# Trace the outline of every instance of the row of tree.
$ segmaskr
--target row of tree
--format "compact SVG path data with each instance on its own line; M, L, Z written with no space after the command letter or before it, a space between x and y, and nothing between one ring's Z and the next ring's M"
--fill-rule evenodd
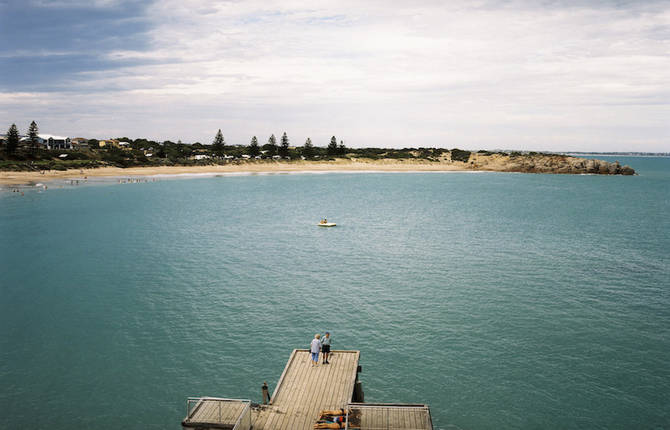
M341 140L338 146L336 137L332 136L327 147L316 148L309 136L302 147L293 148L289 147L289 139L286 132L282 134L279 144L274 134L269 137L266 144L261 145L256 136L252 137L248 146L227 146L220 128L216 134L211 146L197 142L193 144L183 144L180 140L176 143L168 141L158 142L145 139L131 139L124 137L116 139L129 143L132 150L137 151L152 152L155 157L160 158L180 159L188 157L196 153L207 153L215 157L221 157L226 153L236 156L247 154L252 157L262 155L266 157L272 157L277 155L283 158L303 156L309 158L328 156L345 156L347 149ZM51 158L50 151L40 150L39 137L39 129L36 122L32 121L28 128L28 139L22 139L16 124L12 124L8 130L4 140L4 151L12 160L15 155L22 159L29 155L29 159ZM75 157L73 153L69 158L106 158L105 154L111 151L115 157L119 157L115 148L108 146L99 153L98 139L88 139L88 146L93 152L90 156L83 155ZM18 155L17 150L21 147L25 149Z
M8 130L5 139L5 150L9 156L15 153L19 146L20 140L20 134L17 126L13 123ZM29 144L31 153L35 153L39 147L38 136L39 131L36 122L32 121L28 129Z
M269 137L267 143L261 147L256 136L252 137L250 143L247 147L247 154L253 157L260 155L263 150L267 156L273 156L278 155L284 158L289 156L289 140L285 131L281 138L281 142L278 146L274 133ZM342 140L338 146L336 137L332 136L329 144L326 149L329 156L344 156L346 153L346 148ZM212 145L212 153L216 156L220 156L224 155L225 149L225 140L220 128L215 136ZM316 155L313 143L308 136L302 148L302 155L309 159Z

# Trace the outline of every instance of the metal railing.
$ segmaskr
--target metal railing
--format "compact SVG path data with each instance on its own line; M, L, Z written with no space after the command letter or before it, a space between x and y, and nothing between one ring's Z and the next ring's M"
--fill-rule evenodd
M433 430L429 406L417 404L378 404L354 403L347 406L346 423L345 430L386 430L390 429L415 430ZM414 413L411 418L406 412Z
M246 399L234 399L211 397L189 397L186 404L187 410L187 415L182 424L187 427L191 424L223 424L223 410L228 403L241 403L245 405L239 414L234 424L233 430L250 430L251 426L251 401ZM217 412L216 417L210 418L205 422L196 420L192 422L192 419L199 409L206 402L216 402L217 408Z

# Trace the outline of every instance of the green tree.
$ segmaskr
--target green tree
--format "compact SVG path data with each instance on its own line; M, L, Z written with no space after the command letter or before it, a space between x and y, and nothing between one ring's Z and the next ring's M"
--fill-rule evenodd
M289 153L289 140L285 131L281 139L281 145L279 148L279 155L282 157L287 157Z
M15 124L12 124L7 133L6 140L6 150L7 154L12 155L16 150L18 146L19 142L19 133L17 128Z
M248 155L252 156L253 157L258 156L260 152L260 147L259 149L258 141L256 136L253 136L251 140L249 147L248 145L247 151Z
M221 129L219 129L214 139L212 146L212 152L217 156L221 156L224 154L225 144L224 138L222 134Z
M166 152L164 145L160 144L157 141L155 150L156 149L153 154L154 157L159 158L165 158L167 157Z
M338 154L343 157L346 155L346 147L341 139L338 149Z
M267 155L272 156L276 155L277 153L277 149L276 138L273 133L268 140L267 144L263 145L263 149L267 151Z
M303 156L307 158L312 158L314 155L314 148L310 137L309 139L309 136L305 142L303 149Z
M338 148L337 141L335 136L332 136L329 144L327 148L327 154L331 156L334 156L338 154Z
M28 134L30 139L31 151L33 154L37 152L38 144L38 136L39 130L37 125L35 121L32 121L29 127Z

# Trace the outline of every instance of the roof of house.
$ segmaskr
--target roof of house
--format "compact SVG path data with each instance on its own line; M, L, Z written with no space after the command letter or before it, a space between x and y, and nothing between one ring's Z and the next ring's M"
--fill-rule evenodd
M47 140L51 138L55 140L65 140L69 138L67 137L59 136L47 134L41 134L41 133L37 136L42 139Z

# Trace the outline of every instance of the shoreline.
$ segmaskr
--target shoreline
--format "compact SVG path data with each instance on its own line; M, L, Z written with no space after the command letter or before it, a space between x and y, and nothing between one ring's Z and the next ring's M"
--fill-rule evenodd
M434 172L445 171L482 171L470 168L466 165L461 166L457 165L437 162L427 163L387 161L371 162L357 162L353 161L339 162L306 162L294 161L287 162L251 163L219 165L191 166L158 166L122 168L116 167L104 167L89 169L52 170L43 172L5 171L0 171L0 185L9 186L31 185L59 180L90 178L158 177L163 176L173 177L177 176L231 174L276 173L327 172L413 172L430 171Z
M39 183L61 180L112 177L145 177L156 176L236 174L318 172L362 172L367 171L390 172L513 172L522 173L634 175L635 171L630 167L595 159L589 159L567 156L538 154L522 157L506 154L487 154L473 153L465 160L452 160L451 156L432 161L411 159L368 159L364 158L340 159L329 161L284 160L280 161L238 161L220 165L216 164L189 166L150 166L122 168L118 167L104 167L63 170L31 171L0 171L0 185L7 186L33 185Z

